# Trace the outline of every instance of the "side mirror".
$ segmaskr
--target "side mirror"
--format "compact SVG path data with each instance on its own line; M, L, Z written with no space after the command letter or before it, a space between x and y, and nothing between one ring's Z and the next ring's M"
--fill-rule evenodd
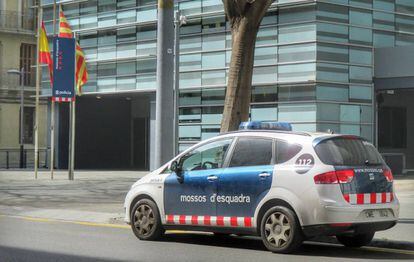
M180 161L174 160L170 165L170 170L176 174L177 178L177 180L181 183L183 183L184 179L184 175L183 175L181 166L180 165Z

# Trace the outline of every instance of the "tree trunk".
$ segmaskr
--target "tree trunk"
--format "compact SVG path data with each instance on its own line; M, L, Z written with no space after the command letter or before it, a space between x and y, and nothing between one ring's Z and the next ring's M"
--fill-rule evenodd
M259 26L262 19L272 1L266 0L244 0L240 1L234 0L223 0L226 14L231 24L232 40L232 52L225 101L223 115L221 126L221 132L225 132L237 130L241 121L248 121L251 96L251 89L253 69L255 45Z

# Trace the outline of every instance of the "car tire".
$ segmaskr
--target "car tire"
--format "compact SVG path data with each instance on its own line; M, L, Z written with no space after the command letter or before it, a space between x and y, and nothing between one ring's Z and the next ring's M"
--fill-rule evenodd
M290 209L286 207L282 206L276 206L271 208L266 212L262 218L260 226L260 231L262 240L266 248L271 251L277 253L290 253L294 251L302 244L303 238L303 234L300 225L299 221L295 213Z
M372 240L374 236L375 232L371 232L369 233L359 234L351 236L343 235L337 235L336 237L338 241L342 244L347 247L359 247L364 246L370 243Z
M162 225L161 220L158 209L156 205L152 200L146 199L141 199L136 203L132 209L131 214L131 227L133 231L137 238L141 240L155 240L159 239L163 235L165 231Z

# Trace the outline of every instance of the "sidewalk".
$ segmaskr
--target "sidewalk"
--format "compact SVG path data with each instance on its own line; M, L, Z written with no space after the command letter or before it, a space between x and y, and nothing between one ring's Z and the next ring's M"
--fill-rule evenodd
M57 171L54 176L54 180L50 180L50 172L43 171L39 172L37 180L34 180L34 171L0 171L0 214L55 219L103 223L123 223L123 202L126 194L132 184L149 172L127 171L75 171L75 181L68 181L67 176L67 171Z

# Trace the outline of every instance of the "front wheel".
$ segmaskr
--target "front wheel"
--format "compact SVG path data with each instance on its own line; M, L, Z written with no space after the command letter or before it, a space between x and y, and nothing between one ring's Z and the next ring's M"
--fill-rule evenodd
M277 206L269 209L264 215L261 222L261 237L263 242L267 249L273 252L280 253L290 253L296 250L301 244L303 240L302 232L300 226L300 224L295 214L291 209L281 206Z
M374 236L375 232L369 232L371 233L359 234L350 236L344 235L337 235L336 237L338 241L342 244L347 247L359 247L364 246L370 243L372 240Z
M164 232L164 228L162 226L160 216L156 204L152 201L148 199L142 199L137 202L134 206L131 212L131 227L136 237L142 240L154 240L158 239L162 236Z

